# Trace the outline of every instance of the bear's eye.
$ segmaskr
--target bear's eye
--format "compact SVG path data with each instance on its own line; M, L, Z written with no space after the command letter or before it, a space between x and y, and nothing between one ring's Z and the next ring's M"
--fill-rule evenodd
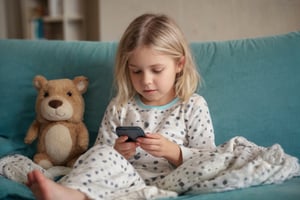
M45 97L45 98L49 96L49 93L45 91L43 96Z
M71 97L72 96L72 92L70 91L66 93L68 94L67 95Z

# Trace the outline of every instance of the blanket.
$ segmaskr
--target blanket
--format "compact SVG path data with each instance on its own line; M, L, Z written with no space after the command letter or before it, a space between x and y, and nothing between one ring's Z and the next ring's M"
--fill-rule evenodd
M126 199L131 199L131 197L137 197L140 199L151 199L161 197L177 196L177 194L194 194L214 192L219 192L259 185L267 184L280 183L295 176L300 176L300 166L297 158L286 154L283 149L278 143L268 148L259 146L242 137L235 137L227 142L219 146L213 151L207 151L199 150L184 163L154 186L142 186L130 189L126 196L122 195ZM22 183L27 182L27 173L33 169L37 169L41 171L49 178L54 180L56 176L60 176L68 173L70 169L57 167L52 168L45 170L24 156L20 155L11 155L0 159L0 175L4 176L12 180ZM116 199L120 199L120 196L116 197Z
M194 156L189 159L186 163L175 170L161 182L157 186L167 190L175 191L179 193L194 194L227 191L235 189L266 184L280 183L295 176L300 176L300 166L297 158L291 156L285 153L281 146L277 144L267 148L259 146L242 137L235 137L227 142L219 146L213 151L200 151ZM174 184L175 177L179 177L181 177L180 181Z

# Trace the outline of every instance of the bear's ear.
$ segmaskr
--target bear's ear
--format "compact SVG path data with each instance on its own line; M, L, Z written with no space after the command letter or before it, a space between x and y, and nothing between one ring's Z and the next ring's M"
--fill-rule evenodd
M88 78L87 78L84 76L78 76L74 78L73 81L79 92L81 92L81 94L85 93L87 89L88 85Z
M46 84L47 82L47 80L44 76L39 75L35 76L35 77L33 81L33 83L36 89L38 90L42 88L42 86Z

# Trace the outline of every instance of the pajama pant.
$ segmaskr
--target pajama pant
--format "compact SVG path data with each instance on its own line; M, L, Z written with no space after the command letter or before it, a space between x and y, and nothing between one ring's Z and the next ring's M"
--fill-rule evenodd
M80 157L76 162L70 173L69 173L58 181L59 184L78 190L86 194L90 199L153 199L155 198L177 196L177 193L169 191L164 191L163 189L159 189L155 186L147 186L142 178L130 163L121 155L110 146L102 145L96 145Z

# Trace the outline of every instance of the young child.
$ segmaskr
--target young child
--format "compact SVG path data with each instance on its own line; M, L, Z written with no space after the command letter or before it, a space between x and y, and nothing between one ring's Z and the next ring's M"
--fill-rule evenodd
M116 57L115 78L117 93L108 106L99 130L99 134L94 146L78 159L70 173L62 178L58 183L46 178L42 173L36 170L28 174L28 186L38 199L114 199L134 195L138 198L142 197L149 198L164 196L171 196L175 193L162 190L170 188L164 181L172 171L181 171L187 160L200 151L211 151L215 149L213 126L208 107L204 98L195 93L199 83L200 77L195 66L188 44L178 26L168 17L164 15L145 14L138 17L129 25L120 41ZM116 132L116 126L139 126L146 132L146 137L139 137L136 142L126 142L127 136L117 137ZM172 176L174 185L180 183L180 177Z

